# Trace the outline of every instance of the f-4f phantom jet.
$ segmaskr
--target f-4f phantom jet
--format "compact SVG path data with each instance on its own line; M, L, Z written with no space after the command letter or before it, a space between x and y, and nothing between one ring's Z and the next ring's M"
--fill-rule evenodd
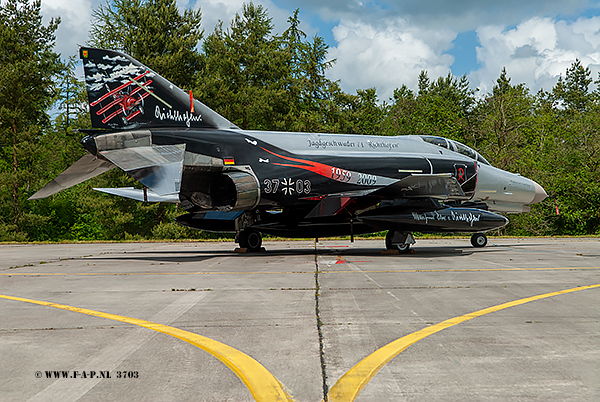
M120 168L139 181L142 188L97 188L102 192L147 202L178 202L188 213L177 218L177 223L201 230L235 233L240 247L253 251L261 250L262 233L286 237L319 238L387 231L386 248L406 252L414 242L412 232L435 233L470 232L473 246L482 248L488 242L484 232L505 226L509 220L495 212L511 213L528 212L529 206L544 199L547 195L540 185L524 177L495 168L477 152L460 143L440 137L414 135L393 137L333 134L250 131L241 129L133 58L121 52L81 47L92 125L97 131L82 139L86 155L29 199L44 198L116 167Z

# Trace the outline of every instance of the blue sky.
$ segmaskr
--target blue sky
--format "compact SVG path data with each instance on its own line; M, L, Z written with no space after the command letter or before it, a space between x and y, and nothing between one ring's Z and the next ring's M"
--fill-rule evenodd
M453 42L453 47L446 52L454 57L454 62L450 67L453 74L457 76L461 76L477 69L481 67L477 59L477 55L476 48L479 44L476 30L471 30L469 31L459 32L456 38Z
M344 90L353 93L356 89L376 87L381 100L388 100L394 89L404 84L416 89L418 73L425 69L433 80L450 72L458 76L466 74L473 88L479 88L482 93L490 91L504 66L513 83L524 83L534 92L542 88L549 90L577 57L591 69L596 80L600 71L600 0L493 0L327 0L255 0L268 9L278 32L282 32L287 26L286 20L296 8L300 8L301 28L310 36L317 34L323 37L330 47L329 56L338 60L328 74L329 78L338 80ZM60 15L63 21L58 31L57 48L63 55L74 54L78 45L86 42L91 12L101 0L41 0L44 18ZM228 23L241 8L244 0L177 0L180 7L202 8L204 30L211 32L218 19Z

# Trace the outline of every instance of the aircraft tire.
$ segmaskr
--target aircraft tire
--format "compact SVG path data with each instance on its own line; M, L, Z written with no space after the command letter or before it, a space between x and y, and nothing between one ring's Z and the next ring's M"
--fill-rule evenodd
M401 253L407 253L409 250L411 245L409 244L393 244L392 242L395 232L394 230L389 230L386 236L385 242L387 251L388 250L397 250Z
M484 234L480 233L476 233L471 236L471 244L476 248L481 248L486 246L488 241L487 236Z
M252 252L256 252L261 250L262 242L262 238L261 233L253 229L246 229L241 231L239 235L239 244L241 248L245 248Z

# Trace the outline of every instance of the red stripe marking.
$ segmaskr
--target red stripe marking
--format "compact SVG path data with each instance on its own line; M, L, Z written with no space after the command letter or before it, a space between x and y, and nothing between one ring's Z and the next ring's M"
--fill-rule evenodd
M118 109L106 118L102 120L103 125L104 124L109 121L113 118L117 116L119 114L123 112L123 110L124 109L120 108Z
M289 167L293 167L303 169L320 175L326 177L331 178L331 169L335 167L328 165L308 160L299 159L283 156L262 147L260 148L273 155L281 158L287 160L295 162L302 163L309 166L286 164L273 163L276 165Z
M137 111L133 113L126 117L127 121L129 121L135 117L136 116L142 113L140 112L142 111L138 110Z
M149 73L149 71L148 71L144 73L124 84L110 91L109 92L90 104L90 106L94 106L114 93L132 84L134 80L136 81L140 79Z
M111 102L107 105L103 107L96 112L97 115L100 115L104 113L109 109L114 106L122 102L124 98L122 96L121 98L117 98ZM142 90L142 88L138 87L132 91L128 96L132 96ZM149 92L145 92L139 96L142 97L140 98L144 99L149 96ZM146 83L145 83L141 85L146 86L153 82L149 79Z

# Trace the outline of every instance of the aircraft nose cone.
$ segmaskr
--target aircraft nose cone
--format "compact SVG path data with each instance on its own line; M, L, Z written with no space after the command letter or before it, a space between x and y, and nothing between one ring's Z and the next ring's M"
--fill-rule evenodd
M543 200L547 197L547 194L543 188L536 182L534 182L535 191L535 195L533 199L529 204L529 205L537 203Z

